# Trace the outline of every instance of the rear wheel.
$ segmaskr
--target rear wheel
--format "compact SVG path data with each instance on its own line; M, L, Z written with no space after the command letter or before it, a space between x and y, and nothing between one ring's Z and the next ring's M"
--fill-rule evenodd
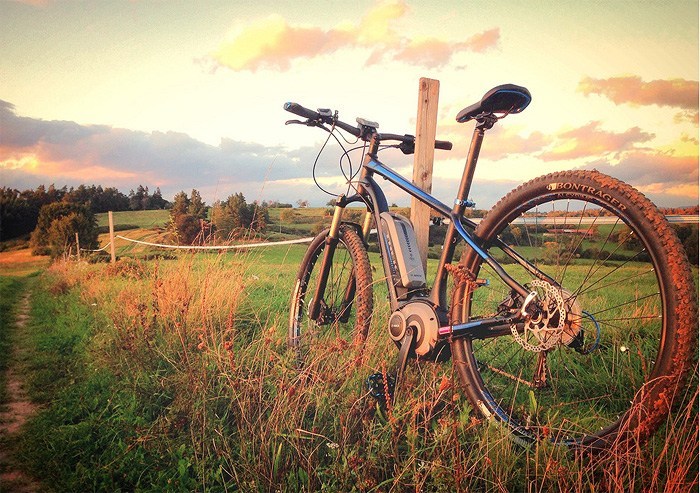
M509 335L479 340L461 339L451 343L456 367L475 410L506 424L518 438L528 441L547 438L557 442L598 448L608 446L616 439L644 440L649 437L665 417L692 359L697 337L697 307L692 275L683 249L663 216L642 194L622 182L596 172L562 172L534 179L508 194L485 217L475 232L484 248L504 265L508 273L532 292L536 292L537 316L510 329ZM474 277L455 288L451 315L453 323L510 313L523 303L475 252L467 248L461 262ZM507 244L549 277L541 279L508 257L498 247L499 240Z
M334 251L325 289L320 304L318 316L314 319L309 318L309 304L313 298L319 282L322 260L326 249L329 230L325 230L315 237L308 249L300 266L292 295L289 325L289 344L298 350L302 357L309 349L310 345L324 341L346 347L362 348L368 332L373 306L371 270L367 253L363 241L352 226L343 224L340 228L338 242Z

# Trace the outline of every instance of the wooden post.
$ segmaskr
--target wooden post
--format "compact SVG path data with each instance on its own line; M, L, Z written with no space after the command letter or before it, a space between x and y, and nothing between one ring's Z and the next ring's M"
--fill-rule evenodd
M439 93L439 81L427 78L421 78L419 82L419 91L416 130L413 177L413 183L426 192L431 193L432 179ZM430 208L413 197L411 203L411 221L415 230L418 247L424 267L427 271L428 234L430 219Z
M76 244L77 260L79 263L80 259L80 248L79 239L79 235L76 231L75 236Z
M114 230L113 215L112 211L108 211L109 227L110 248L111 256L111 263L116 263L115 246L115 239Z

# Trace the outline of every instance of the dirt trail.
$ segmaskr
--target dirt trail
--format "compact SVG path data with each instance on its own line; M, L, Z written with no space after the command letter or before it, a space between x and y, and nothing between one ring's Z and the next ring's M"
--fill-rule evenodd
M36 407L29 399L26 392L23 378L18 363L17 351L15 346L9 359L9 365L6 372L8 401L0 415L0 439L10 447L0 447L0 492L32 493L40 491L40 485L20 471L16 469L12 461L12 449L13 439L27 419L36 411ZM26 291L20 301L16 317L16 330L20 331L25 328L29 319L30 298L29 291Z

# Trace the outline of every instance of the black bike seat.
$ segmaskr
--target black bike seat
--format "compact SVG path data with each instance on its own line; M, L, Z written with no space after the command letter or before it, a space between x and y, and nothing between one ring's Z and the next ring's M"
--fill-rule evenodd
M531 100L530 92L526 88L511 84L505 84L494 87L485 94L479 102L465 108L458 113L456 120L461 123L466 122L482 114L506 114L522 112L529 104Z

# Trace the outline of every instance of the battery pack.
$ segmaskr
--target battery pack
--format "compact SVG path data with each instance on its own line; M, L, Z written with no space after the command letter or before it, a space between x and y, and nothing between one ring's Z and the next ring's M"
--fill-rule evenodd
M390 262L393 272L394 284L413 289L425 286L426 278L419 252L413 228L409 220L400 215L384 211L380 216L390 252Z

